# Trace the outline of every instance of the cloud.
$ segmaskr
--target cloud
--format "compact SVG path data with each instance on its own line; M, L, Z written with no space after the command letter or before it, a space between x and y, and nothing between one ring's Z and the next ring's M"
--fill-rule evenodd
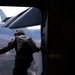
M37 25L39 26L36 26L32 27L34 26L28 27L26 28L32 30L37 30L41 28L41 25Z

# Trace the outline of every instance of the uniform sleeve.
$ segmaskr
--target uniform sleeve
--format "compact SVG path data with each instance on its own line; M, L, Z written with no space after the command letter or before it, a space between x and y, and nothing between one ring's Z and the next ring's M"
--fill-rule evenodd
M0 54L2 54L14 48L15 48L16 40L15 38L14 40L8 43L8 45L1 49L0 50Z
M36 52L39 52L40 50L36 45L36 43L31 39L33 38L29 38L29 43L30 41L29 45L30 43L33 48L35 53Z

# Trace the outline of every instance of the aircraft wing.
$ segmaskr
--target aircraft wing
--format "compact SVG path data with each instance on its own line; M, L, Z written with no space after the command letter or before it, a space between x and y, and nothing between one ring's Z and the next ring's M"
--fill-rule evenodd
M39 9L34 7L32 7L24 13L13 22L9 25L9 27L10 29L19 28L33 26L40 25L41 23L41 13Z
M38 8L32 7L30 7L30 8L22 12L16 16L15 17L11 17L11 18L7 20L3 26L4 27L9 27L11 29L19 28L33 26L40 25L41 23L41 12Z
M3 25L0 26L5 27L9 27L10 24L20 16L29 9L28 7L28 9L22 12L16 16L14 17L10 17L10 18L5 16L5 17L2 21L3 16L4 16L4 12L1 10L3 14L3 15L1 13L1 21L4 23L0 23Z

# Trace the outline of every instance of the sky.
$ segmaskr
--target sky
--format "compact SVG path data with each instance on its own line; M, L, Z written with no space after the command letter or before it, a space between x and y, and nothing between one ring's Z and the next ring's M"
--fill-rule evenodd
M40 28L42 27L39 25L38 26L31 26L32 27L18 28L22 30L25 31L26 34L27 34L28 36L31 36L35 40L37 39L37 41L36 42L39 42L40 41L40 37L42 37L40 36ZM7 17L10 17L10 16L15 16L21 12L29 8L29 7L9 7L9 6L0 6L0 9L2 9L5 14ZM4 29L6 28L0 27L0 43L1 43L0 46L2 43L4 44L4 42L3 41L5 41L11 39L12 36L14 32L14 30L13 30L12 29L10 30L9 28ZM5 38L5 37L7 37ZM37 35L36 35L37 34ZM2 43L1 43L2 42Z
M21 28L22 30L25 31L25 34L27 34L29 36L33 38L37 46L40 47L40 43L41 43L41 36L40 36L40 25L39 26L32 26L33 27ZM3 48L3 46L7 45L7 43L9 40L11 40L12 37L13 37L13 34L14 34L15 30L12 29L9 29L9 28L3 28L3 27L0 27L0 48ZM9 7L9 6L0 6L0 9L2 9L6 16L8 17L10 17L10 16L15 16L29 7ZM11 61L12 58L12 55L14 53L8 52L5 54L4 58L3 56L2 57L0 56L0 61L3 61L4 62L5 61L6 64L6 61L5 60L8 60L9 59ZM34 64L36 68L38 67L38 63L40 63L39 60L42 61L39 59L40 58L40 55L37 53L32 56L34 57L35 64ZM1 66L2 66L2 69L1 69L2 70L3 68L5 68L5 67L3 67L4 63L1 64L0 62ZM4 75L0 73L0 75ZM7 72L7 70L4 69ZM3 60L1 60L2 58ZM40 67L41 65L39 66ZM6 56L6 55L8 55ZM7 62L8 63L8 61ZM10 65L9 66L10 67ZM11 55L11 56L10 56ZM9 57L8 56L9 56ZM7 67L6 67L7 68ZM10 69L10 68L9 68ZM1 71L2 72L2 71ZM9 72L9 71L8 71Z
M13 6L0 6L0 10L1 8L7 17L15 16L21 12L29 8L30 7L19 7L15 6L17 7ZM40 29L40 25L32 27L26 27L29 29Z

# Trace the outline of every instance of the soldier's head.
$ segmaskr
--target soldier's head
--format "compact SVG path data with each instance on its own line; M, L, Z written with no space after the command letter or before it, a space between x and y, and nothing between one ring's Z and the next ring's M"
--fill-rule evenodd
M15 31L14 36L26 35L25 34L22 30L16 30L16 33Z

